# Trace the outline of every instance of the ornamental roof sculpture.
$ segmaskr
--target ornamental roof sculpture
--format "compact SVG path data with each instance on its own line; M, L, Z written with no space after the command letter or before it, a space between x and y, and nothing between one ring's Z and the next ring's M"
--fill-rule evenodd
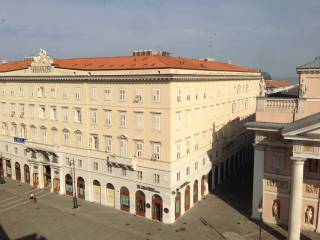
M51 65L53 63L53 59L48 56L46 51L40 48L40 50L38 56L34 57L34 62L32 63L47 65Z

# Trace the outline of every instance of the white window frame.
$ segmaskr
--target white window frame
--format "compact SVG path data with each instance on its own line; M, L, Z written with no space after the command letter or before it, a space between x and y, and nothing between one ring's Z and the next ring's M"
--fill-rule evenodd
M144 128L144 117L143 112L135 112L135 120L136 130L143 130Z
M128 140L126 139L120 139L119 142L119 155L122 157L127 157L128 153Z
M126 89L122 88L120 89L119 90L119 101L126 101L127 99Z
M112 100L112 92L111 88L105 88L104 92L105 94L105 100L110 101Z
M161 90L159 89L152 89L152 102L155 103L160 103L161 99Z
M119 117L120 123L119 121L120 127L121 128L126 128L127 126L127 118L126 113L128 112L124 111L119 111Z
M141 157L139 158L143 157L144 143L142 142L144 141L139 140L135 141L135 156L137 157Z
M112 151L112 136L105 136L105 150L106 152L111 153Z
M152 113L152 123L153 131L160 132L161 130L161 113Z

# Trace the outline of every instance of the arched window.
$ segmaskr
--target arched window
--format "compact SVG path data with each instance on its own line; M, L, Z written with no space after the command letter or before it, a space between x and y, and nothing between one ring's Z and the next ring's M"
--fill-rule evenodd
M109 182L106 186L106 189L107 193L106 191L107 199L107 205L110 206L114 207L115 205L115 190L114 186L110 183Z
M125 187L121 187L120 192L120 200L121 210L123 210L129 212L130 210L130 203L129 190Z
M99 181L98 180L94 180L93 183L93 201L101 203L101 186Z
M140 190L136 192L136 213L137 215L145 217L145 194L141 191Z
M67 174L65 177L65 185L66 195L73 196L73 180L70 174Z
M162 221L163 204L162 199L159 195L155 194L152 198L152 219L155 220Z
M198 200L198 180L195 180L193 187L193 203L196 203Z
M15 164L16 178L16 180L21 181L21 172L20 165L17 161Z
M84 199L85 199L85 182L83 178L82 177L78 177L77 182L77 193L79 198Z

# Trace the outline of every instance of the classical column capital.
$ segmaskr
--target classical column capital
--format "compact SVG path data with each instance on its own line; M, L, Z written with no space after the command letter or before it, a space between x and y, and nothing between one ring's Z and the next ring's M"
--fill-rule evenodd
M290 157L290 158L294 163L299 164L304 164L304 163L306 160L306 158L298 157L292 157L294 156Z

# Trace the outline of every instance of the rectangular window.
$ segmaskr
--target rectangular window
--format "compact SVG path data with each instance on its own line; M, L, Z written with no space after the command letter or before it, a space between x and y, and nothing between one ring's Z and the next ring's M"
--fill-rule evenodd
M80 159L78 159L78 167L81 168L82 168L82 160Z
M52 131L52 141L53 145L57 145L58 141L58 131L54 129Z
M20 104L20 118L24 118L25 112L25 105L24 104Z
M186 170L186 176L189 176L190 174L190 167L187 167Z
M46 113L45 106L40 106L39 111L39 118L41 119L45 119L46 115Z
M93 169L96 171L98 171L98 162L93 162Z
M70 133L68 131L64 131L63 136L64 134L64 145L69 145Z
M154 103L160 103L160 89L153 89L152 91L153 95L152 93L153 98L152 99Z
M138 180L142 180L143 177L142 172L143 171L137 171L137 176Z
M161 127L161 114L159 113L153 113L152 116L152 121L153 131L160 131Z
M179 141L177 142L176 143L176 158L179 159L180 159L181 155L181 142Z
M14 117L15 117L16 114L15 103L11 103L11 115L9 116Z
M76 132L75 134L76 142L76 146L78 147L82 147L82 134L80 132Z
M127 146L128 148L127 144L127 142L128 144L127 139L120 139L120 156L125 157L127 156Z
M107 127L111 127L112 123L112 111L110 110L105 110L105 124Z
M195 170L198 170L198 162L195 162Z
M275 169L283 169L284 167L284 160L285 154L282 152L273 152L272 155L272 167Z
M68 97L68 89L67 88L63 88L62 91L62 97L65 99L69 98Z
M110 165L108 165L107 168L108 173L112 173L112 166Z
M190 101L191 99L191 90L189 87L187 90L187 98L186 96L187 101Z
M75 94L74 92L75 96L75 99L78 100L80 99L80 93L81 95L80 88L78 87L76 88L75 89Z
M51 120L52 120L56 121L57 119L57 108L54 106L52 106L51 109L51 115L50 113L51 117L50 115Z
M151 160L160 160L161 155L160 157L161 150L160 147L161 149L161 144L156 142L155 142L153 143L152 144L152 148L153 154L152 152Z
M112 93L111 88L106 88L104 92L105 92L105 100L110 101L112 100Z
M91 135L90 138L90 149L97 150L98 150L99 146L99 142L98 135Z
M91 90L91 99L97 99L97 91L95 87L92 87Z
M180 130L182 127L182 112L176 112L176 130Z
M32 87L30 87L29 91L30 89L30 97L34 97L35 95L34 88Z
M97 125L97 111L96 110L92 110L90 111L91 119L91 124L93 125Z
M53 86L50 90L51 94L51 98L56 98L56 88L54 87Z
M126 90L124 89L120 89L119 96L119 100L122 101L126 101Z
M189 154L190 152L191 141L191 137L187 137L185 140L186 148L186 154Z
M30 106L29 104L30 112L30 116L33 120L35 117L35 105L31 104Z
M105 150L106 152L111 153L112 151L112 136L105 136Z
M125 111L121 111L120 113L119 111L120 119L120 127L122 128L126 128L126 112Z
M15 137L17 136L17 125L13 124L15 125L12 125L12 130L11 133L12 131L12 136Z
M63 119L66 123L68 120L68 108L66 107L62 107Z
M45 96L45 88L42 86L38 88L38 97L40 98L44 98Z
M180 172L177 172L176 177L177 182L180 181Z
M159 183L160 182L160 178L159 174L154 174L154 181L155 183Z
M80 108L76 108L75 111L75 122L77 123L81 123L82 122L82 118L81 109Z
M2 115L6 115L7 111L6 113L7 110L6 107L6 102L2 102L1 105L1 107Z
M47 130L45 129L41 129L41 134L42 140L41 138L42 142L42 143L46 144L47 142Z
M136 147L135 156L138 157L142 157L143 155L143 141L136 141Z
M126 176L127 174L127 173L126 169L122 169L122 176Z
M135 115L136 125L136 129L139 130L143 130L144 126L144 122L143 113L141 112L136 112Z
M19 89L19 96L22 97L24 96L24 91L22 86L20 86Z
M177 102L181 102L182 98L181 93L181 89L177 89Z
M143 89L139 88L135 90L135 97L134 102L139 103L137 102L142 102L143 93Z

